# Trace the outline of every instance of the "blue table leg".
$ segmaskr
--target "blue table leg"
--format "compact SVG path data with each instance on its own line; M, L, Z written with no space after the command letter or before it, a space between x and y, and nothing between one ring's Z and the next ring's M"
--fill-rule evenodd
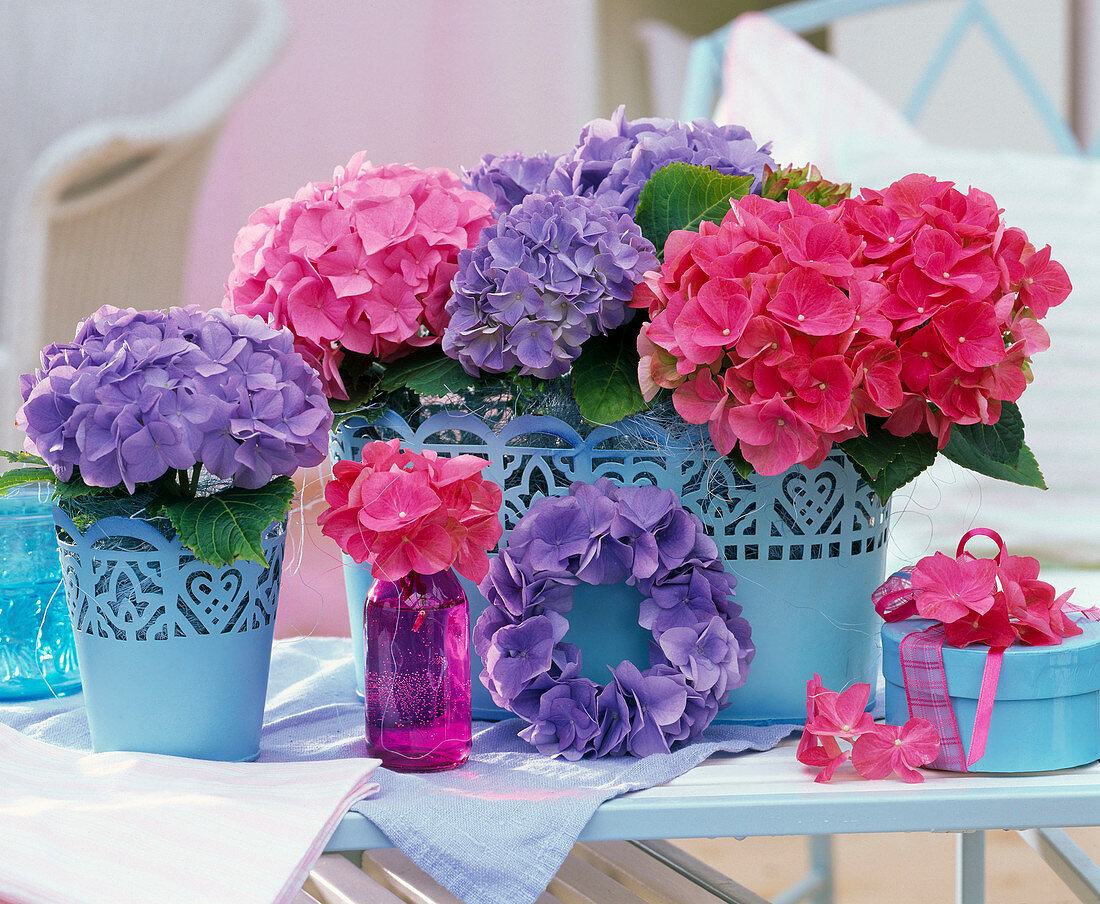
M810 871L801 879L774 896L773 904L834 904L833 847L833 837L829 835L810 835L808 840Z
M956 904L985 904L985 831L975 831L957 834Z
M834 904L833 844L833 835L812 835L810 839L810 849L811 867L813 871L820 879L820 884L817 891L811 900L811 904Z
M1030 829L1017 832L1044 860L1082 903L1089 904L1100 904L1100 868L1068 835L1063 829Z

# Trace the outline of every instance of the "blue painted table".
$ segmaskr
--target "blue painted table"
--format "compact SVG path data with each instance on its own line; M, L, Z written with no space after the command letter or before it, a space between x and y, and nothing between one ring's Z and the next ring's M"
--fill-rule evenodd
M814 784L811 772L796 762L794 740L770 751L736 756L718 755L665 785L624 795L602 804L582 834L581 841L803 835L812 836L813 873L774 902L812 901L816 904L832 904L829 835L927 831L959 833L957 899L960 904L980 904L984 899L984 830L1016 829L1083 901L1100 902L1100 871L1059 827L1100 826L1100 764L1054 773L1008 776L964 775L927 771L924 785L907 785L899 781L867 782L842 770L830 784ZM390 847L393 843L364 816L348 814L328 843L328 851L354 851Z

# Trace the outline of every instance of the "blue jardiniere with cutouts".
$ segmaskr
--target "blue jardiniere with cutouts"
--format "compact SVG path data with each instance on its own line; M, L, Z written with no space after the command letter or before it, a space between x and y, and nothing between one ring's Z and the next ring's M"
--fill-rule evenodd
M94 749L150 752L210 760L247 761L258 755L285 541L285 523L274 523L263 536L262 547L268 566L239 560L221 568L200 561L174 537L165 521L109 516L79 528L61 509L54 508L65 593L73 625Z
M736 598L751 626L756 653L745 686L730 694L730 705L717 715L717 722L805 721L805 681L817 671L828 686L842 687L859 680L876 686L880 660L877 622L869 595L884 579L887 510L843 455L836 451L813 471L798 465L780 476L745 478L711 446L700 427L671 434L655 419L643 416L583 432L560 418L533 414L495 420L466 412L441 411L413 425L398 413L390 410L374 420L349 418L332 434L332 459L357 459L365 442L398 438L410 449L432 448L442 455L475 454L490 460L484 475L502 486L505 538L533 500L545 494L564 495L575 480L591 482L604 475L626 485L651 483L677 492L687 509L699 515L737 581ZM568 639L583 649L584 675L602 683L607 680L607 668L628 658L641 668L648 666L648 631L638 626L639 591L626 585L589 587L575 594ZM345 557L345 579L360 692L362 685L362 616L371 571ZM473 718L498 719L512 716L494 705L485 687L474 681ZM487 603L473 584L465 581L473 624ZM473 674L481 673L481 661L471 661Z

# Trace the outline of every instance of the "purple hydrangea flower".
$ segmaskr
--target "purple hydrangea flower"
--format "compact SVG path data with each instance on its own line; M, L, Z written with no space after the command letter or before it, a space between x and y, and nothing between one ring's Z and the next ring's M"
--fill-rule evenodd
M499 694L507 699L517 696L533 679L547 670L551 663L555 640L553 627L549 619L541 615L527 619L519 624L502 626L494 635L493 642L486 655L485 665L495 684Z
M710 724L720 708L718 700L714 693L709 693L687 686L684 713L677 722L664 727L664 733L671 747L678 742L691 739L699 733L698 726ZM677 677L677 670L667 665L657 665L651 669L653 674Z
M492 688L492 684L486 672L481 673L482 682L488 687L495 702L520 716L528 722L533 722L538 714L542 695L560 681L576 678L579 674L581 657L579 649L575 644L559 643L555 645L550 667L547 671L533 680L510 702L498 702Z
M620 755L625 752L626 740L630 730L630 711L627 703L617 682L611 680L600 692L597 697L597 717L599 725L599 736L595 756Z
M736 641L720 616L714 616L706 623L689 627L671 628L660 635L659 644L669 662L680 669L683 674L691 680L692 686L701 691L706 691L718 685L720 695L730 683L730 678L736 678ZM726 670L732 663L734 675L726 676Z
M257 488L277 477L324 461L332 415L316 374L294 350L290 333L271 330L260 321L219 310L203 312L194 307L154 311L120 310L106 305L81 324L72 343L51 345L42 352L42 369L21 379L24 402L19 415L31 445L61 480L68 481L76 468L85 484L107 487L123 484L131 493L137 484L156 480L172 469L187 470L197 464L240 487Z
M597 720L596 685L587 678L573 678L560 681L541 696L538 713L531 725L520 732L520 737L532 744L544 755L559 755L570 761L578 760L596 746L592 743L597 737L600 728Z
M646 756L657 753L668 753L670 749L669 743L664 734L663 727L677 723L684 714L687 698L686 684L681 676L662 675L640 672L632 662L624 661L614 669L615 682L630 706L632 718L626 742L627 749L636 756Z
M459 268L452 284L454 294L445 307L451 319L444 333L442 349L472 374L506 372L518 367L520 373L550 379L567 373L585 341L593 335L604 334L625 322L634 312L626 305L645 272L658 266L653 247L628 215L608 210L591 199L556 194L530 195L493 225L483 228L476 247L459 252Z
M546 190L593 197L608 207L620 207L631 213L636 209L641 188L657 170L675 161L706 166L729 175L753 175L755 180L752 191L760 191L764 166L773 163L769 145L758 147L748 130L736 125L719 126L704 118L687 123L649 118L626 120L624 107L619 107L610 120L596 119L585 126L577 145L559 159L546 181Z
M497 217L507 213L528 195L534 193L545 193L545 182L559 159L544 153L528 156L516 151L502 155L484 155L479 165L470 171L462 170L462 182L469 189L481 192L493 200Z

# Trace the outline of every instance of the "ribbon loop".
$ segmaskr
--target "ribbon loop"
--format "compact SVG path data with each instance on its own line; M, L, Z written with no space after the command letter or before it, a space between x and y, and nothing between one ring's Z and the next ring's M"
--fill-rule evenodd
M1006 551L1006 547L1004 541L998 533L991 528L974 528L966 532L959 541L956 552L956 559L962 555L969 540L977 536L984 536L994 541L998 548L997 554L994 557L994 561L999 565L1003 556Z
M887 622L901 621L917 615L914 592L911 587L909 572L903 570L893 574L878 588L873 592L872 597L876 612Z

